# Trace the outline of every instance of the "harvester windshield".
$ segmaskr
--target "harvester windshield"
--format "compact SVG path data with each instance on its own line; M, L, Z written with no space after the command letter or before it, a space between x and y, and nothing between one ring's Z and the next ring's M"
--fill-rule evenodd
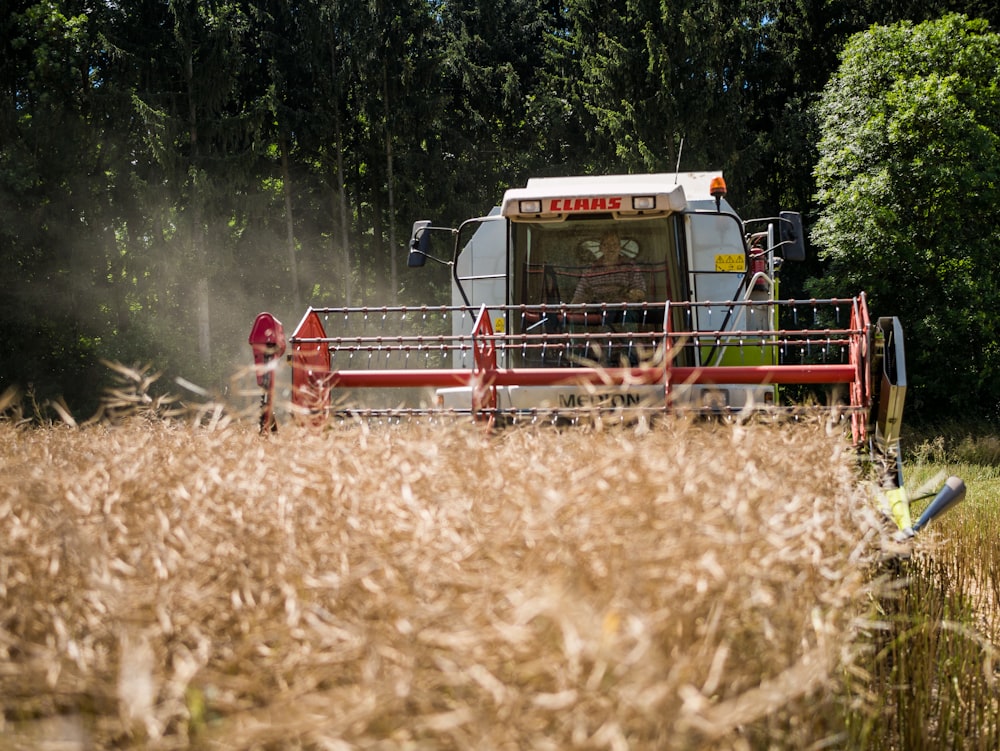
M652 334L663 330L664 302L685 299L683 289L684 263L678 240L681 227L675 215L627 222L596 218L574 222L512 222L510 333L528 336L546 331L552 335L560 331L569 336L599 332ZM605 345L603 353L596 347L566 347L564 342L554 338L552 346L515 349L513 365L569 366L580 359L607 359L618 348L635 363L640 355L634 339L625 342L624 348Z
M515 223L513 230L513 296L515 304L658 302L683 299L681 283L683 268L678 250L678 222L672 217L626 222L596 220L554 223Z

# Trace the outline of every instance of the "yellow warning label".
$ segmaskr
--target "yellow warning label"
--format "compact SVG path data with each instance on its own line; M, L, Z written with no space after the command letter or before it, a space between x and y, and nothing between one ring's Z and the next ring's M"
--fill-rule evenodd
M742 254L719 254L715 256L715 271L724 272L743 272L746 270L745 261L745 256Z
M497 317L494 321L494 333L504 333L505 329L505 319L502 317Z

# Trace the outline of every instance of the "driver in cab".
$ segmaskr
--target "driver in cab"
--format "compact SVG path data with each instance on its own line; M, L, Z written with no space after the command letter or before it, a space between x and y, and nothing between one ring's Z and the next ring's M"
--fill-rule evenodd
M622 258L622 244L617 231L611 230L601 236L599 248L599 255L593 266L580 278L572 299L571 303L605 303L640 302L646 298L646 283L643 275L637 266L629 260Z

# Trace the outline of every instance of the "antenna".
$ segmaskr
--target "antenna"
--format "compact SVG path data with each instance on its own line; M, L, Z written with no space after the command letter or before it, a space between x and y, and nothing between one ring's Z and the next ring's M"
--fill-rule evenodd
M678 176L680 168L681 158L682 150L683 152L684 137L682 136L680 140L680 143L678 151L677 164L675 170L675 185L678 181Z

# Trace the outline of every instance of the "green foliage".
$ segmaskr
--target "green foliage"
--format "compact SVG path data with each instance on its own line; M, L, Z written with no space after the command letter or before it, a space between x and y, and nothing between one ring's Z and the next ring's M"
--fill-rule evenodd
M633 0L605 4L582 0L566 4L571 27L578 80L572 88L584 112L594 125L589 141L599 162L623 171L672 171L681 155L683 165L716 163L726 155L728 168L732 168L732 156L740 151L747 132L731 126L742 117L748 64L762 29L763 4L750 2L742 3L735 9L728 3L683 0L655 3Z
M996 344L1000 336L995 313L1000 307L997 267L1000 262L1000 232L995 223L981 220L1000 211L1000 38L989 31L986 23L952 15L936 21L877 26L852 38L843 53L841 66L824 91L819 107L823 130L816 173L821 210L812 236L829 265L825 277L814 282L810 290L819 296L866 290L875 315L899 315L906 331L908 366L916 410L926 416L964 414L994 418L1000 415L1000 364Z

